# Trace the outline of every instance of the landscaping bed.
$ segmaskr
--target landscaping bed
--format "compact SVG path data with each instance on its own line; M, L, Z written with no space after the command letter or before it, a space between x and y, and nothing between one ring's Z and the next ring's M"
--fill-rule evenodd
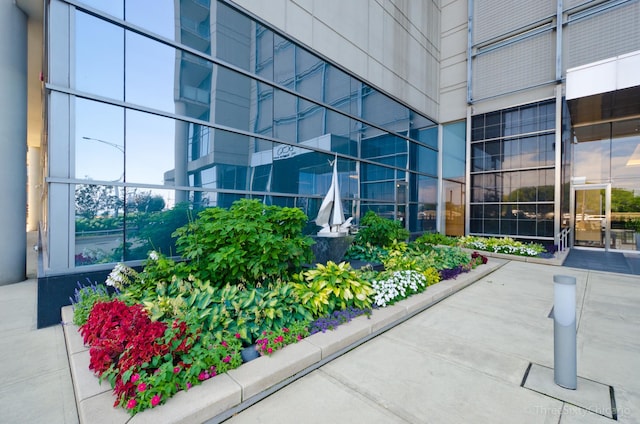
M362 218L363 229L359 231L343 262L312 265L311 238L301 233L309 219L298 209L266 206L255 200L242 199L229 209L209 208L174 233L181 260L177 261L153 250L140 273L123 264L116 265L104 284L80 285L74 297L72 311L62 310L79 411L96 411L91 405L109 398L114 408L106 409L100 402L100 414L112 413L119 417L115 422L137 422L158 415L155 411L178 397L188 403L201 396L202 407L191 408L210 418L257 395L302 371L375 334L391 324L425 308L470 283L477 267L487 263L487 256L455 246L436 245L430 234L408 243L408 234L400 224L368 213ZM348 260L382 263L384 270L365 267L355 270ZM257 353L258 358L243 365L242 350ZM94 413L80 412L82 422L95 422ZM199 388L210 381L216 381L214 391ZM181 422L177 415L166 422ZM200 420L197 415L187 420Z

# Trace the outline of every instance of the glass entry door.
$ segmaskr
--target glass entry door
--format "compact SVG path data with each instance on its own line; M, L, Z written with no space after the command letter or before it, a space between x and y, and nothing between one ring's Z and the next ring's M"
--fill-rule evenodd
M574 241L573 246L580 247L602 248L608 251L611 247L610 226L611 189L609 184L594 184L592 185L584 185L574 186L572 193L574 210L573 215L574 220L573 229Z

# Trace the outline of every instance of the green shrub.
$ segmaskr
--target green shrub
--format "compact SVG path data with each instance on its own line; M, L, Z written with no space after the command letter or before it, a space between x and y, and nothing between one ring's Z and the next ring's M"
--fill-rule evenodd
M371 307L373 291L369 282L361 279L358 273L352 269L348 263L342 261L339 265L330 260L326 265L318 264L315 269L305 271L296 276L294 287L298 297L303 305L316 317L320 317L334 311L353 307L361 309L367 309Z
M290 274L300 269L303 263L311 262L313 254L310 247L313 243L312 238L302 235L302 230L307 220L306 216L299 208L286 208L275 206L267 206L256 200L242 199L235 202L229 209L217 208L209 208L201 212L196 220L178 229L174 233L177 238L176 245L179 253L187 260L186 271L193 274L201 280L208 280L222 286L226 284L239 284L250 286L286 280Z
M417 244L438 245L455 246L457 243L457 238L444 235L440 233L424 233L413 242Z
M376 213L370 210L365 215L360 222L360 227L352 244L345 254L345 258L361 260L371 262L381 262L386 255L388 247L397 241L406 241L409 236L409 232L403 227L401 222L378 216Z
M375 212L369 210L361 220L359 229L353 244L362 245L368 244L381 247L386 247L390 245L395 241L403 241L407 240L409 236L409 232L403 227L401 221L393 220L378 216Z
M359 260L367 262L382 263L384 257L386 257L388 253L386 249L382 247L372 245L368 243L363 245L352 244L349 248L345 254L345 259L355 260Z

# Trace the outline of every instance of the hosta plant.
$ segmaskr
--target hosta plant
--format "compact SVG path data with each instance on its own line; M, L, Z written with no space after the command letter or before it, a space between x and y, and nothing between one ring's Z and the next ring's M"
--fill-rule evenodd
M351 267L349 263L343 262L339 264L329 261L326 265L318 264L315 269L311 269L303 272L298 275L293 285L300 301L315 317L325 315L332 311L353 307L365 309L371 307L373 291L369 282L362 279Z

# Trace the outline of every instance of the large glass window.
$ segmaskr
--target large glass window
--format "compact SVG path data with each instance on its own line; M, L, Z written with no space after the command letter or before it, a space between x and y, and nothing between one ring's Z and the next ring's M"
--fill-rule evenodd
M75 30L68 44L70 86L56 93L69 98L67 114L73 126L70 154L65 156L70 167L68 187L75 192L76 237L68 242L70 251L75 248L76 266L143 259L151 246L167 253L176 253L170 235L185 220L187 210L229 205L241 197L261 198L265 203L301 207L312 221L331 181L330 161L338 159L339 181L346 215L358 223L359 216L370 209L390 218L401 219L409 231L435 231L437 205L438 129L434 122L322 57L223 2L204 0L185 2L158 0L151 11L145 0L103 2L80 0L69 24ZM60 30L61 22L51 22L50 32ZM453 154L450 171L455 172ZM79 96L67 94L77 89ZM95 233L102 227L107 233Z
M489 235L507 235L516 237L553 238L553 227L555 143L554 123L555 101L547 101L472 117L471 172L471 205L470 228L471 233Z

